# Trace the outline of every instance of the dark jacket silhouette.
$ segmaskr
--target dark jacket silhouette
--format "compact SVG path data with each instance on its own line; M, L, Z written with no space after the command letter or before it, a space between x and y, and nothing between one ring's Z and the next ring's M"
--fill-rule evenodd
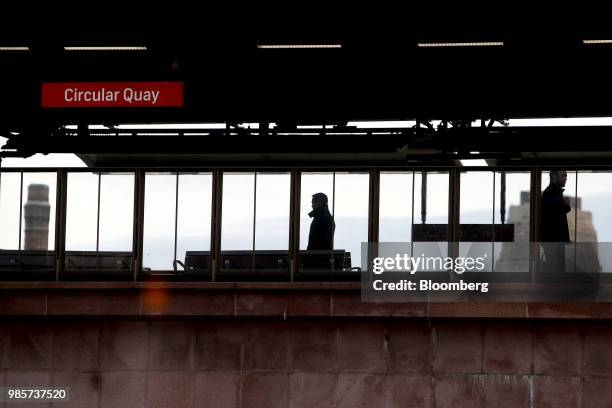
M310 228L307 250L333 250L333 238L335 227L335 223L327 205L323 205L320 207L310 212L308 215L313 218Z
M570 242L569 231L567 218L567 214L572 209L563 199L563 193L564 189L554 184L550 184L544 191L542 195L542 206L541 221L540 225L541 229L541 242Z

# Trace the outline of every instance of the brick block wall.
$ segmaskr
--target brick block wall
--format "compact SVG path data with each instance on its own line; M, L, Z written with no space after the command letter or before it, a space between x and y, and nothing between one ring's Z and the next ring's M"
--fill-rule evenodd
M612 407L612 330L607 323L591 321L559 321L372 319L285 320L273 319L167 319L163 320L71 318L49 320L29 319L0 321L0 386L69 386L72 400L55 406L84 408L129 407L382 407ZM0 407L25 406L6 403Z

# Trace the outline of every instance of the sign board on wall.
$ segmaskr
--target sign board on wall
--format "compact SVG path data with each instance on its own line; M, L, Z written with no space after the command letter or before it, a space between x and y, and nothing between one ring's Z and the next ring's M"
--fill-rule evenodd
M144 108L171 107L183 107L184 103L183 92L184 84L180 82L70 82L66 83L43 83L41 93L41 107L46 108Z
M460 236L459 240L463 242L515 242L514 224L460 224ZM414 224L412 230L412 242L443 242L448 241L448 224Z

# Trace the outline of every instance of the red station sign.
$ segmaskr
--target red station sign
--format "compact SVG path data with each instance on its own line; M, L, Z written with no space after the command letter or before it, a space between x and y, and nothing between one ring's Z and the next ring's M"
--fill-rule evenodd
M43 83L41 93L41 104L42 108L141 108L174 107L184 107L184 84L180 82L70 82L68 83Z

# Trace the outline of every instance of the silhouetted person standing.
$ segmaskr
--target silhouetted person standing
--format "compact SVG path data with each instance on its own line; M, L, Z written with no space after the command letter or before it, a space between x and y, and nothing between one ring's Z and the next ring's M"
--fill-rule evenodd
M544 271L554 273L565 272L565 245L570 242L567 215L571 210L568 198L563 197L564 188L567 180L567 172L560 170L554 170L550 172L550 185L543 191L541 205L542 207L540 229L542 246L544 250Z
M307 250L333 250L333 240L335 225L333 218L328 207L328 197L323 193L317 193L312 196L312 206L313 210L308 214L313 219L310 228Z

